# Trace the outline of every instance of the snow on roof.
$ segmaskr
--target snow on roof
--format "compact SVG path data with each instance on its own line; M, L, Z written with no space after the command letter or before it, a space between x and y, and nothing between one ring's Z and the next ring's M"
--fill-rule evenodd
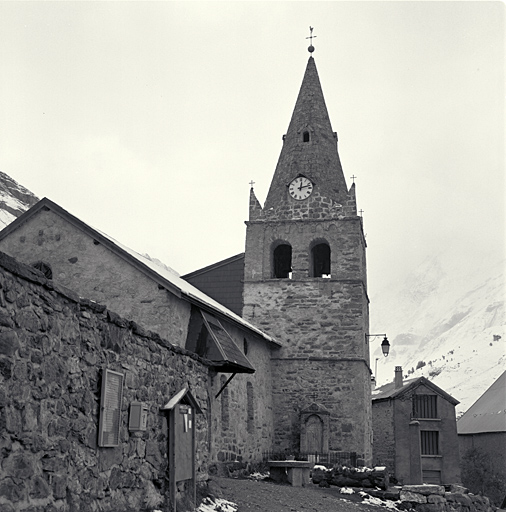
M115 239L95 228L92 228L110 241L123 251L127 253L141 263L146 266L180 290L183 295L196 300L207 305L240 324L255 332L265 339L278 345L281 345L276 340L224 306L201 291L179 276L176 271L164 265L162 266L154 260L140 254L117 241Z
M506 370L499 377L467 411L457 422L457 428L458 434L470 434L492 432L506 432Z

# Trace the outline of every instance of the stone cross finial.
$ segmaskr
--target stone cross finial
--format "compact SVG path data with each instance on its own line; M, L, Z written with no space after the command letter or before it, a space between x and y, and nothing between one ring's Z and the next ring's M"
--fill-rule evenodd
M350 177L353 181L354 184L356 182L354 181L357 177L354 175L353 175Z
M252 189L253 187L253 186L255 183L252 179L249 183L251 187Z

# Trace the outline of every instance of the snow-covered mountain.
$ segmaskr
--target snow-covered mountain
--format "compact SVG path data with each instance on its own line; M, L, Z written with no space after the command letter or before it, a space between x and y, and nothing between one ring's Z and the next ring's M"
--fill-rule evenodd
M38 202L38 198L31 192L19 184L5 173L0 172L0 229L2 229L25 211Z
M405 377L426 377L460 401L457 413L465 412L474 402L499 376L506 366L505 261L488 256L476 261L445 261L444 255L437 255L429 258L404 279L385 290L379 290L372 300L371 325L389 326L391 349L389 357L384 359L377 350L372 354L373 362L378 356L378 385L393 380L394 366L402 366Z
M433 255L416 268L407 276L376 291L371 298L371 332L387 332L391 343L391 350L388 358L383 357L378 343L372 345L371 359L373 370L377 365L378 375L377 384L381 385L393 379L395 366L403 366L404 375L411 377L425 376L460 401L457 412L465 412L498 377L506 366L505 260L495 258L492 250L490 255L480 256L479 259L460 258L450 253ZM37 197L4 173L0 172L0 230L38 201ZM150 259L167 268L165 264L146 255Z

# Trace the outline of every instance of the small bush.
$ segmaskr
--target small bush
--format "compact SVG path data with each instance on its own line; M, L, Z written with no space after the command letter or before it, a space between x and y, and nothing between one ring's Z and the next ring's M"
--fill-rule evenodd
M502 474L493 467L490 460L490 455L482 450L472 448L463 455L461 462L461 473L463 485L473 493L487 496L495 506L500 507L506 495L506 475Z

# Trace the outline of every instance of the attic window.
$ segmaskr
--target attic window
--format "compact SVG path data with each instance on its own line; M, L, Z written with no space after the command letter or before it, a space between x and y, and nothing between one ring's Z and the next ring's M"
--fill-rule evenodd
M42 261L38 261L34 263L33 262L32 267L42 272L47 279L52 279L53 276L51 266L48 264Z
M274 249L273 254L273 278L289 278L292 271L291 265L292 263L292 247L288 244L280 244Z
M331 266L330 257L331 253L329 245L326 243L321 243L316 245L312 248L311 252L313 271L313 277L330 277L331 273Z
M423 419L430 418L438 418L437 409L437 395L431 395L422 394L418 395L413 395L413 401L412 399L413 409L413 418Z
M303 134L303 142L309 142L310 140L310 136L309 131L304 131Z

